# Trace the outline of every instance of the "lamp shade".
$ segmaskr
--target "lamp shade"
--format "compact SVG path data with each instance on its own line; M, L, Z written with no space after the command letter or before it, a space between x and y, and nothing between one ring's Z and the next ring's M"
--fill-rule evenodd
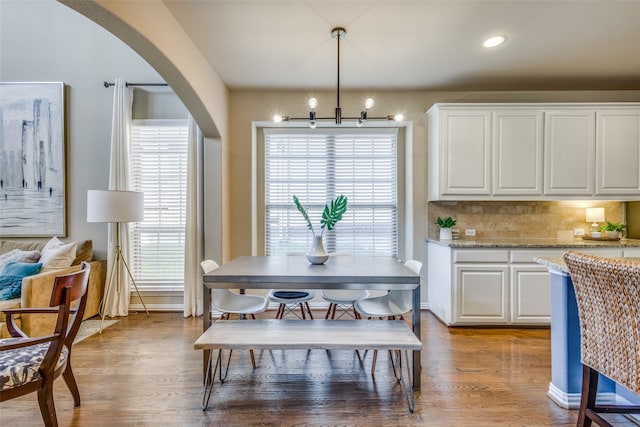
M586 221L589 222L601 222L605 221L605 212L604 208L598 207L594 208L586 208Z
M118 223L139 222L144 220L144 196L142 192L124 191L102 190L88 190L87 197L87 222L103 222Z

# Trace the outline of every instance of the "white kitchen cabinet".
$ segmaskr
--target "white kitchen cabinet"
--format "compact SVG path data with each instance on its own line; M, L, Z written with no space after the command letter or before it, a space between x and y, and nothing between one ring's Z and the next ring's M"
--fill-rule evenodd
M640 104L633 103L467 104L436 104L427 112L429 141L428 200L556 200L577 199L640 200Z
M505 109L493 111L492 134L492 147L493 195L529 195L540 196L543 192L543 124L544 116L542 110L509 110Z
M508 324L509 320L508 307L509 303L508 276L509 267L505 264L495 264L491 263L481 264L456 264L455 269L456 278L455 293L456 291L455 324L490 324L495 325Z
M596 114L597 128L596 141L596 195L606 195L610 194L623 195L632 195L637 196L640 192L640 108L630 109L600 110Z
M443 112L437 119L441 135L440 145L439 149L442 154L440 162L439 193L446 195L490 195L490 124L491 112L482 110L456 110Z
M512 264L510 267L511 291L510 310L510 320L512 324L521 324L525 325L540 324L546 325L550 323L550 309L551 305L550 296L550 274L545 266L533 264Z
M618 258L624 256L640 257L640 248L617 248L595 247L553 248L455 248L438 243L428 242L427 249L428 300L430 311L446 324L451 326L474 325L501 325L538 326L550 324L550 275L546 266L536 263L534 258L562 258L564 252L571 249L597 255Z
M595 166L594 162L595 150L595 110L558 110L558 111L545 111L544 165L545 175L545 194L573 196L577 195L592 196L594 192L594 186Z

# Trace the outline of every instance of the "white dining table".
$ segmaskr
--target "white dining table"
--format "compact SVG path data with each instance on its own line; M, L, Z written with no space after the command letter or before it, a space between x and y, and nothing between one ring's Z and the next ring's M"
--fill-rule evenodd
M412 322L412 332L420 339L421 322L420 317L420 276L397 260L389 257L349 256L331 257L324 265L311 265L305 256L241 256L223 265L211 272L203 275L203 333L212 326L211 311L211 289L298 289L302 288L315 289L411 290L413 298ZM421 351L416 349L413 353L413 389L420 389L421 365ZM205 350L203 372L206 372L209 352Z

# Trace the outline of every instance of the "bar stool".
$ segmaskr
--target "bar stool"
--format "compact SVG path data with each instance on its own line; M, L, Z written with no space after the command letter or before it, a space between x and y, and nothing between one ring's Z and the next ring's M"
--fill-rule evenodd
M640 413L640 406L602 405L596 403L598 380L600 373L637 394L640 393L640 262L589 255L569 250L563 257L569 270L575 291L580 323L581 345L581 361L583 365L582 394L577 426L590 426L593 420L601 426L613 425L599 414L605 413L636 414Z

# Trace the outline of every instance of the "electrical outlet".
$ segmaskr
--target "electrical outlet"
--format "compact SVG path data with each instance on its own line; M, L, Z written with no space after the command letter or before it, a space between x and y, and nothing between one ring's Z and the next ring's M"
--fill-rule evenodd
M475 236L476 234L476 230L474 229L465 229L465 236Z
M574 231L574 236L584 236L585 234L585 230L582 228L575 228Z

